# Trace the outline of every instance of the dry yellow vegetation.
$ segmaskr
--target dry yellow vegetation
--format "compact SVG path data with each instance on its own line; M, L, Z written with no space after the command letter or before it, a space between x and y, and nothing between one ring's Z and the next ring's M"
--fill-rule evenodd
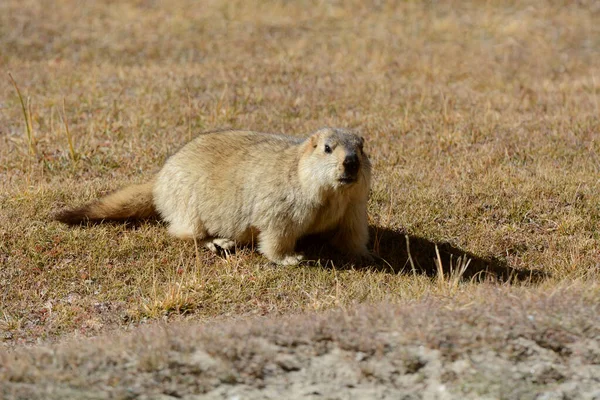
M362 2L314 1L112 1L100 2L4 0L0 3L0 316L0 339L7 347L79 334L92 335L161 320L207 321L252 315L275 315L323 310L384 301L401 306L428 297L470 296L472 305L483 299L482 282L533 295L576 286L579 293L599 300L600 231L600 9L595 2L523 1ZM200 131L231 128L302 135L324 125L360 128L373 164L373 187L369 208L373 252L381 258L378 264L362 269L330 259L318 243L307 244L321 260L314 265L286 268L272 266L258 253L245 249L221 258L169 236L161 223L111 224L69 228L51 220L50 215L62 206L82 203L124 185L147 180L176 149Z

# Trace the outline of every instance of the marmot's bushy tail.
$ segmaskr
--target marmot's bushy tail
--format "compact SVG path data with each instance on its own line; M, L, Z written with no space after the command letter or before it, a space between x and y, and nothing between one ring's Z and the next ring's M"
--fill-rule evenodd
M54 219L70 225L76 225L88 221L95 222L104 221L117 221L121 220L151 218L157 215L153 202L153 182L148 183L128 186L109 195L84 205L78 208L63 210L54 215Z

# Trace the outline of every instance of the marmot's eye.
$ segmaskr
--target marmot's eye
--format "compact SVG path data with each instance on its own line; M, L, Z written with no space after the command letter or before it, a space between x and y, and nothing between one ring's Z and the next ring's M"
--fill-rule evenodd
M332 151L332 150L330 146L326 144L324 148L325 153L331 153Z

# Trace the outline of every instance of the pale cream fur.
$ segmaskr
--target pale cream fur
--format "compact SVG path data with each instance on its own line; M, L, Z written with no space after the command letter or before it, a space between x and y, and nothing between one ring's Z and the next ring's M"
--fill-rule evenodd
M304 140L289 136L243 131L227 131L201 134L170 157L155 178L153 186L139 186L146 189L152 187L152 196L136 196L152 198L155 209L168 224L169 233L181 238L198 240L214 252L221 248L229 250L236 244L257 244L259 251L275 263L286 265L295 264L302 260L302 255L295 252L296 241L307 234L328 233L332 244L341 251L357 257L370 258L366 245L368 240L367 203L370 187L371 168L369 160L363 149L363 138L342 129L323 128ZM62 221L72 224L83 212L100 208L109 209L101 199L94 204L63 213ZM357 162L353 165L348 161L353 158Z

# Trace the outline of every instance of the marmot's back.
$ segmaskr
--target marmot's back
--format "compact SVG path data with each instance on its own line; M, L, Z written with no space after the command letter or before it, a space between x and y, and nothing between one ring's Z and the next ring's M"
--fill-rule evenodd
M203 178L210 179L210 183L219 186L223 183L242 185L253 175L259 174L264 180L263 171L287 165L295 160L289 160L289 155L295 155L296 151L289 152L303 142L299 139L289 136L267 134L248 131L225 131L204 134L200 135L181 149L166 161L165 169L171 164L174 167L186 170L197 178ZM223 190L228 190L226 186Z
M168 159L158 175L154 191L154 200L158 211L165 220L180 226L176 221L202 221L202 225L208 234L218 234L237 238L245 234L252 216L262 212L262 208L265 204L265 198L271 198L291 189L294 183L283 178L281 174L290 175L296 167L297 148L302 141L291 137L243 131L226 131L200 135ZM183 230L194 230L185 234L195 234L197 229L190 226L184 226Z

